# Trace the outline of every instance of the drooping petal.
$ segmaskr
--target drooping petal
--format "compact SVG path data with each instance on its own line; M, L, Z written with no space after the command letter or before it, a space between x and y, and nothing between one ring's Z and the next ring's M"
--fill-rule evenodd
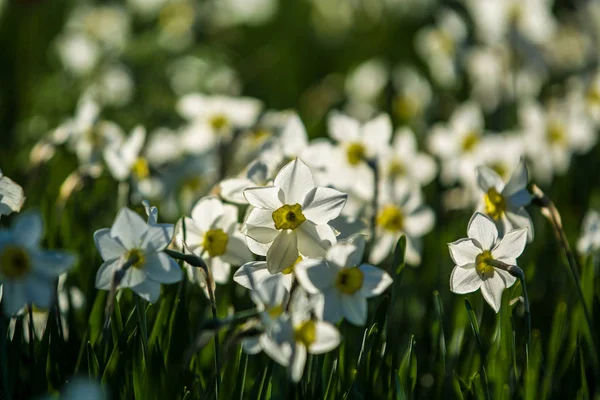
M306 259L297 264L294 270L295 276L300 284L308 293L315 294L324 291L334 285L339 269L329 266L329 264L323 260L315 259Z
M258 208L271 211L276 210L283 205L284 197L282 189L276 186L271 186L269 187L252 187L244 190L244 196L247 202L251 205Z
M504 186L504 183L501 177L495 171L490 168L486 166L480 166L476 168L476 172L477 182L479 187L483 192L487 193L489 189L493 188L500 192Z
M363 275L363 283L360 292L361 296L368 298L380 295L391 285L393 281L390 275L382 269L368 264L363 264L359 267Z
M279 343L268 335L264 334L259 337L259 341L262 348L265 353L275 361L279 364L283 366L288 366L290 363L292 352L292 347L289 342L283 342Z
M492 277L486 279L481 286L481 292L484 298L489 305L493 308L496 313L498 313L501 307L503 290L505 289L505 283L500 274L493 273Z
M340 333L336 327L330 323L319 321L315 325L316 331L316 340L309 346L308 351L312 354L320 354L328 352L336 348L339 344L341 340L341 336Z
M298 159L294 159L280 170L274 181L274 185L280 188L284 194L284 203L292 205L297 203L302 205L308 192L315 187L311 171L305 163Z
M302 255L309 257L323 257L331 246L337 242L332 228L327 225L316 225L310 221L307 220L297 229L293 232L297 232L298 242L298 249Z
M159 300L161 288L161 284L150 279L146 279L146 280L131 288L136 294L145 300L151 303L154 303Z
M147 223L135 212L125 207L123 207L119 212L110 230L110 235L119 239L120 241L126 249L131 249L140 247L143 235L145 235L148 229Z
M306 362L307 354L307 349L303 344L297 343L293 348L289 370L290 377L293 382L298 382L301 380L304 370Z
M336 324L343 318L342 303L342 295L338 290L332 289L327 291L320 296L319 295L315 304L315 313L318 319L330 322Z
M145 271L148 277L153 280L160 283L172 283L179 282L182 278L182 272L180 267L172 258L161 252L157 253L149 254L146 255L146 262L144 266Z
M246 236L245 241L248 248L251 252L257 255L266 257L268 251L271 246L272 242L266 243L260 243L253 239L248 236Z
M205 232L211 229L216 220L220 218L223 214L223 204L217 197L205 197L200 199L193 208L191 214L192 218L198 225L201 230Z
M25 282L21 281L12 280L3 284L3 295L1 304L3 308L4 312L6 316L12 316L15 314L25 306L28 300L27 298L26 287Z
M473 292L479 289L483 283L475 268L475 264L468 264L464 266L455 266L450 277L450 290L455 293L460 294L464 294Z
M478 243L474 240L470 238L464 238L448 244L450 255L455 264L459 266L463 266L467 264L474 263L476 258L483 250L478 247Z
M341 302L343 315L347 321L355 325L361 326L365 324L367 319L367 301L364 297L355 294L351 296L349 295L342 295Z
M295 262L299 254L298 251L298 236L295 231L281 231L275 239L267 254L267 265L269 272L273 274L280 272L289 267Z
M174 232L174 226L171 224L156 224L154 225L149 225L145 236L142 245L142 249L150 251L161 251L165 249L170 243L172 239Z
M502 192L503 196L510 197L518 193L525 191L528 195L527 187L529 179L529 176L526 164L524 160L525 159L521 159L517 167L513 172L513 173L506 184ZM520 205L523 206L529 203L527 203ZM529 200L531 197L529 194Z
M104 261L110 260L121 257L126 251L126 250L123 246L118 239L115 238L110 235L110 228L102 228L104 229L97 230L94 234L94 240L97 248L101 256Z
M317 224L325 224L339 216L347 200L347 194L341 192L331 188L321 187L315 187L307 193L302 206L302 211L306 218Z
M35 270L38 273L49 279L54 279L74 266L77 259L75 255L66 252L49 250L31 250L30 252Z
M121 263L121 259L112 259L104 262L97 271L95 283L95 288L102 290L110 290L112 279L115 272L119 267Z
M492 220L483 214L476 212L472 217L469 223L467 232L469 237L478 241L483 250L491 250L498 238L498 233L497 228Z
M37 247L41 240L44 232L43 221L41 215L36 212L28 211L17 216L12 229L13 234L17 242L25 247L30 248Z
M505 234L505 235L500 241L492 250L492 256L498 260L506 262L505 260L513 260L519 257L523 251L527 242L527 229L523 227L522 229L514 230Z

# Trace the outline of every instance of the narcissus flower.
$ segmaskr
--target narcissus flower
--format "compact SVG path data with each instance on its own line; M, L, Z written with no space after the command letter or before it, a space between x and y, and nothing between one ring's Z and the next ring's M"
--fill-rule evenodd
M527 229L523 228L506 233L503 238L499 239L496 225L489 217L477 212L470 220L467 231L468 237L449 244L450 255L456 264L450 276L450 288L452 292L459 294L469 293L480 289L485 300L496 312L500 311L503 290L515 284L516 278L507 271L492 266L488 261L497 260L509 265L516 265L516 260L522 253L527 242Z
M356 237L351 242L339 243L330 248L324 260L310 259L300 262L296 268L296 274L298 281L307 292L315 295L322 294L322 298L315 307L317 318L336 323L343 317L355 325L365 325L367 317L367 299L382 294L393 281L388 273L371 265L362 263L365 244L363 237Z
M1 170L0 172L0 216L20 211L25 199L23 189L9 178L3 175Z
M73 267L76 261L76 257L65 252L45 250L38 248L43 234L43 222L41 216L36 213L31 212L20 215L16 218L11 229L0 231L0 286L3 294L0 298L4 313L9 316L16 313L28 303L43 308L47 308L51 306L55 291L57 278L64 272Z
M346 201L346 195L334 189L323 187L315 187L312 174L308 166L297 158L282 168L275 178L274 186L245 189L244 194L248 202L254 209L247 215L242 231L252 240L269 247L267 253L267 269L272 273L281 272L295 263L299 255L310 257L322 257L328 248L337 241L333 228L328 223L339 215Z
M278 363L287 367L292 381L297 382L302 378L308 353L315 354L321 354L332 350L339 345L341 338L340 334L336 327L330 323L321 321L316 321L310 318L311 303L306 294L303 290L296 290L291 301L289 314L282 314L269 330L267 335L260 336L260 344L265 353Z
M110 145L104 151L104 158L107 164L109 170L115 179L119 181L123 181L127 179L131 176L140 181L149 178L150 173L149 168L148 161L140 156L141 151L145 141L146 135L146 129L142 126L137 126L131 133L125 142L117 145Z
M301 261L303 257L299 256L295 263L281 272L274 274L270 273L267 268L267 263L264 261L254 261L248 262L241 266L234 274L233 280L240 285L252 290L252 286L258 284L271 276L282 276L281 282L287 289L291 291L294 275L293 273L297 264Z
M115 273L120 271L126 263L131 263L130 267L126 269L119 283L117 288L130 288L141 297L150 302L155 302L159 299L161 283L174 283L182 280L182 273L180 268L174 260L162 252L169 244L173 235L173 225L165 224L147 223L138 214L127 208L121 208L111 228L100 229L94 233L94 240L97 248L104 262L99 269L96 276L96 288L103 290L110 290L114 282ZM151 213L151 223L154 218Z
M231 265L241 265L253 257L245 244L244 236L239 230L237 206L223 204L217 197L206 197L199 200L191 211L192 218L185 217L185 234L181 220L177 223L176 239L179 246L184 240L191 251L203 258L211 270L215 281L223 284L229 282ZM190 279L201 283L203 279L202 274L197 268L187 266Z
M524 160L521 160L517 168L505 184L502 179L495 171L487 167L483 166L478 167L476 173L479 187L484 193L480 208L484 213L494 221L501 236L506 232L520 228L526 228L528 231L528 241L533 240L534 232L533 222L524 207L531 203L531 195L527 189L528 181L528 171Z

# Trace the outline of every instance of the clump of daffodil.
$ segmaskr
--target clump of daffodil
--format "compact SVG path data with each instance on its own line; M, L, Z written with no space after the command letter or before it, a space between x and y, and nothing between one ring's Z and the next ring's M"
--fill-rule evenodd
M367 299L383 293L392 282L390 275L383 270L362 262L365 244L364 238L358 236L348 242L338 243L328 250L325 260L311 259L300 262L295 270L298 281L307 292L322 297L315 307L317 317L336 324L343 317L355 325L365 325L367 317Z
M479 210L483 212L494 221L498 229L500 235L515 229L522 228L526 228L528 232L528 241L533 240L534 232L533 222L524 207L530 203L532 197L527 188L528 182L528 171L524 160L521 160L518 166L506 183L502 179L495 171L490 168L483 166L478 167L476 172L478 186L484 192Z
M38 213L30 212L18 216L9 230L0 230L0 286L2 295L0 299L5 315L12 316L27 304L42 308L49 308L54 298L56 289L56 281L60 274L72 268L76 261L76 257L66 252L40 249L39 245L44 231L42 218Z
M170 244L173 233L173 224L155 224L156 214L150 209L150 224L143 220L138 214L127 208L121 208L111 228L100 229L94 233L94 240L97 248L104 262L99 269L96 276L96 288L103 290L111 290L115 284L117 288L130 288L139 296L150 302L156 302L160 295L161 283L174 283L182 280L182 272L177 263L162 251ZM116 273L123 273L118 278Z
M244 194L248 202L253 208L247 216L243 227L250 249L257 254L256 247L269 247L266 253L268 270L272 273L282 272L296 261L299 255L310 257L323 256L328 248L336 242L336 234L328 222L338 217L346 201L347 195L331 188L315 187L311 171L301 160L295 159L282 168L274 179L273 186L250 188L245 190Z
M492 219L483 214L476 212L470 220L467 231L468 237L449 244L450 255L455 265L450 277L450 288L452 292L459 294L469 293L480 289L485 300L497 313L500 309L503 290L515 284L516 278L507 271L496 267L489 262L493 260L497 260L509 266L516 266L516 260L522 253L527 242L527 228L510 231L499 239L497 227Z

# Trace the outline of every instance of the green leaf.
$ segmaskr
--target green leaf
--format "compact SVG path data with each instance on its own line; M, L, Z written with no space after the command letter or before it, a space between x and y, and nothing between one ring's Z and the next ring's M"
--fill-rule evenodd
M400 382L405 398L412 398L417 378L417 360L416 355L413 351L413 347L415 343L414 335L411 335L409 339L408 346L400 365L399 373Z
M89 328L89 336L91 344L95 345L102 332L105 320L105 316L104 311L107 295L107 291L98 291L88 320Z

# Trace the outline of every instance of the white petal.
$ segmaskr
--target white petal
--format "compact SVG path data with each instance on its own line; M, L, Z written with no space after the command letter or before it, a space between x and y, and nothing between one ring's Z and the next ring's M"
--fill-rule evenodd
M322 292L334 285L339 270L328 265L324 260L314 259L306 259L297 264L294 270L295 276L302 287L309 293L313 294Z
M319 319L331 322L335 324L339 322L343 318L342 304L343 300L342 295L339 291L335 289L325 291L322 296L318 296L315 306L315 313Z
M472 263L474 263L476 258L483 250L479 248L474 240L470 238L464 238L448 244L450 255L452 259L456 265L461 266Z
M241 345L244 352L248 354L257 354L261 352L262 348L258 337L251 337L249 338L243 339Z
M368 264L363 264L359 267L363 274L363 284L360 290L361 296L368 298L382 294L392 283L393 281L390 275L384 270Z
M142 248L147 250L160 251L164 250L170 243L172 239L174 231L174 226L171 224L155 224L153 225L149 225L147 232L143 240ZM187 224L186 227L187 230Z
M396 244L400 236L399 234L382 233L381 236L377 237L375 240L373 247L369 256L369 262L373 264L378 264L382 262L390 255L392 250Z
M248 236L246 236L245 241L248 248L251 252L257 255L266 257L268 251L271 246L272 242L266 243L266 244L258 242Z
M191 215L193 219L204 232L210 230L217 219L218 219L224 214L223 204L217 197L204 197L198 201L192 210Z
M482 191L487 193L489 189L493 188L500 192L504 186L504 183L502 179L495 171L490 168L486 166L479 166L476 170L477 182L479 187Z
M420 237L428 233L432 230L435 223L435 215L432 209L424 205L422 205L414 211L408 215L407 215L404 223L405 225L404 230L410 235L416 237Z
M298 251L298 236L295 231L281 231L275 239L267 254L267 266L269 271L273 274L282 271L292 265L296 260L299 254Z
M6 215L11 213L20 211L25 200L23 189L17 184L7 177L0 174L0 215Z
M311 171L305 163L298 159L294 159L280 170L274 181L274 185L282 189L284 196L284 203L292 205L295 204L303 204L306 194L315 187Z
M73 267L77 260L76 256L67 252L47 250L31 250L30 254L32 258L36 272L50 279L58 278L57 277Z
M290 369L290 375L293 382L298 382L301 380L304 370L306 362L307 354L307 350L305 346L301 344L296 344L292 353L291 362L289 367Z
M293 232L297 232L298 242L298 249L302 255L309 257L320 257L324 256L329 248L337 242L332 228L327 225L316 225L307 220L297 229Z
M145 300L151 303L155 303L159 299L161 288L160 283L148 279L135 286L130 288L139 296Z
M234 274L233 279L235 282L248 289L253 289L257 284L261 282L268 277L272 275L268 272L266 262L264 261L253 261L243 264Z
M51 305L55 289L53 280L48 280L31 274L26 281L25 290L28 303L32 303L41 308L49 308Z
M492 251L492 256L501 261L515 259L521 255L527 242L527 228L510 231L504 236Z
M146 262L144 265L144 269L148 277L153 280L160 283L172 283L179 282L182 278L182 271L178 264L170 257L163 252L146 255Z
M340 333L336 327L330 323L319 321L316 324L316 340L309 346L308 351L313 354L320 354L328 352L336 348L339 344L341 340L341 336Z
M244 196L249 204L255 207L262 209L271 211L276 210L284 204L282 202L284 197L281 189L276 186L271 186L269 187L255 187L249 188L244 191Z
M327 252L326 259L336 266L341 268L346 267L352 267L357 266L361 263L364 249L364 240L360 240L363 244L360 248L355 244L350 242L338 243L330 248Z
M121 259L112 259L114 260L105 261L100 267L97 272L96 276L95 287L101 290L110 290L112 280L114 273L119 267L121 263Z
M19 215L15 220L12 230L13 234L18 242L20 244L28 248L37 247L42 238L44 229L43 225L43 221L40 214L36 212L29 211Z
M11 316L15 314L25 306L28 300L26 296L26 284L22 281L13 281L8 281L3 284L3 290L2 305L4 312L7 316Z
M524 159L521 159L517 167L509 179L504 188L502 192L503 195L509 197L519 192L525 191L528 194L527 187L529 179L528 171ZM526 204L520 205L522 206Z
M525 209L520 209L518 210L508 211L504 214L511 224L513 229L524 228L528 229L527 236L528 242L532 241L534 237L534 227L533 222Z
M484 298L489 305L494 309L496 313L499 312L501 306L502 300L502 294L505 287L505 283L501 276L501 275L495 273L489 278L484 281L481 287L481 291Z
M283 274L276 274L268 277L255 285L253 294L257 295L261 304L267 306L285 305L289 294L289 292L283 283L285 279Z
M483 250L490 250L494 245L498 238L498 232L494 222L490 218L476 211L469 222L467 233L468 233L468 237L476 240L480 243Z
M360 126L359 122L348 116L333 110L328 117L328 131L331 137L338 142L343 142L358 141L360 137Z
M148 279L146 273L140 269L132 267L126 271L120 284L121 287L128 287L132 288L142 283Z
M505 287L510 287L516 282L517 278L512 275L507 271L502 270L495 268L495 273L499 274L502 278L505 284Z
M392 135L392 124L389 115L381 113L380 115L364 124L362 128L362 141L367 145L368 155L372 157L380 154L389 147L389 143Z
M122 245L119 240L110 236L110 228L102 228L104 229L97 230L94 234L94 240L97 248L103 260L110 260L121 257L126 251L126 250Z
M186 217L177 222L175 229L175 244L179 249L183 249L183 245L184 237L186 243L193 252L202 244L205 232L201 230L197 223L193 219ZM185 222L185 236L184 233L184 226L183 222Z
M267 243L272 242L279 233L275 226L271 211L254 208L247 217L242 228L244 233L248 236L260 243Z
M221 257L224 261L230 264L237 266L241 265L246 262L253 258L251 253L246 244L244 236L240 232L236 232L232 234L229 234L228 241L225 253Z
M206 262L211 269L214 281L220 284L225 284L229 282L231 267L231 265L223 260L219 257L212 258L205 258Z
M288 342L284 342L279 344L274 340L265 334L259 337L259 341L262 348L265 353L280 365L287 366L289 365L292 352L292 348Z
M220 182L220 196L227 201L232 202L238 204L245 204L248 202L244 196L244 190L251 187L255 186L255 183L248 179L244 178L232 178L230 179L226 179Z
M470 293L475 291L480 288L483 283L475 268L475 264L469 264L465 266L455 266L450 277L450 290L455 293L460 294Z
M308 192L302 206L302 211L306 218L317 224L325 224L339 216L347 200L347 194L343 193L331 188L321 187L317 187Z
M148 225L137 213L125 207L123 207L119 212L111 228L110 235L116 238L118 238L126 249L131 249L140 247L142 240L142 236L148 231Z
M355 325L361 326L365 324L367 319L367 301L364 297L355 295L350 296L348 295L342 295L341 302L343 315L347 321Z

